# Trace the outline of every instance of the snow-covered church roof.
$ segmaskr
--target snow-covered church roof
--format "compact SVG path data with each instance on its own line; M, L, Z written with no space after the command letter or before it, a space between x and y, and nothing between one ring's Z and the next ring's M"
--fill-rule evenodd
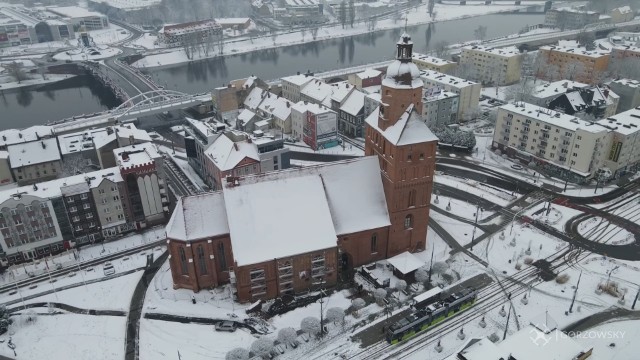
M438 141L437 137L427 126L422 120L420 115L415 109L414 105L410 104L397 122L385 130L378 128L379 107L370 114L366 119L367 124L383 135L388 141L394 145L401 146L433 141Z

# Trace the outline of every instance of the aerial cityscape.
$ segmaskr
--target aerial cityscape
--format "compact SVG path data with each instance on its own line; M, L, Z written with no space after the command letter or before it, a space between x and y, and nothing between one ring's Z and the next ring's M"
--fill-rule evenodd
M256 359L551 360L633 360L640 351L633 339L640 336L640 255L640 0L0 0L0 360L243 360Z

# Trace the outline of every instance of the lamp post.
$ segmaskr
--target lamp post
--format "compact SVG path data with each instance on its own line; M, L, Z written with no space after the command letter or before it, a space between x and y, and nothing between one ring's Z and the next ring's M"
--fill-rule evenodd
M480 209L480 207L478 203L476 203L477 208L476 209L475 217L474 226L472 233L471 245L470 250L472 251L475 238L475 235L477 227L478 216Z
M512 233L515 220L515 219L518 215L519 214L526 209L524 209L524 208L520 210L521 211L516 212L512 220L512 222L509 235L513 234Z

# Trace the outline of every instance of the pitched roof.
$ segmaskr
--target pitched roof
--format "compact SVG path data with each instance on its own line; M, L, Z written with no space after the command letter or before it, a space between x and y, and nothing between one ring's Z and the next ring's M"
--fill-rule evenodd
M379 107L370 114L366 119L367 124L368 124L379 132L389 141L393 144L401 146L433 141L438 141L438 139L421 119L420 116L415 109L413 104L411 104L396 123L383 131L378 126Z
M264 90L258 87L254 87L249 94L245 99L244 104L245 108L253 110L257 109L263 99L263 96Z
M173 239L188 241L228 234L229 230L226 210L224 204L224 198L222 192L215 192L180 198L177 202L176 207L166 227L167 237Z
M362 110L364 106L364 102L365 94L359 91L355 90L350 95L345 101L343 105L339 109L351 115L356 116Z
M320 103L324 101L327 97L331 96L332 92L332 85L326 83L320 80L315 80L302 87L301 94L306 96L312 99L316 102Z
M255 144L246 141L234 142L226 136L220 136L205 150L205 154L210 158L221 171L226 171L235 168L241 161L247 157L254 160L259 161L259 156L257 148Z

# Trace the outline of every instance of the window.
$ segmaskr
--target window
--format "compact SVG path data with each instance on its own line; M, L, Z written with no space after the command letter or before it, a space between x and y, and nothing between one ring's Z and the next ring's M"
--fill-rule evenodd
M90 209L90 204L86 203L84 204L83 205L83 209Z
M108 208L104 208L104 212L106 213L110 213L110 209Z
M118 214L118 219L120 220L124 219L124 214Z
M119 200L119 196L117 195L113 197L114 201L118 201Z
M108 216L107 218L106 216L106 221L109 222L113 221L112 220L112 217Z
M86 219L90 219L93 218L93 214L91 213L87 213L86 215Z
M197 249L197 255L198 263L201 275L206 275L207 273L207 269L204 252L202 245L199 245Z
M73 212L77 212L77 208L74 206L70 208L70 212L75 213Z
M77 222L80 221L80 217L78 216L74 216L72 219L73 222Z
M81 195L81 199L88 199L88 194L84 193L82 194Z
M118 191L117 190L117 188L115 187L111 187L111 191L114 192Z
M408 197L408 207L414 207L415 205L416 194L416 190L414 189L410 191Z
M375 232L371 237L371 253L373 254L377 253L377 235Z
M420 153L419 159L422 160L424 160L424 154L422 153Z
M407 157L407 161L412 161L412 154L408 154Z
M184 249L185 248L181 247L179 249L179 254L181 269L183 275L188 275L188 268L187 261Z
M404 225L405 229L411 229L413 226L413 216L410 214L405 217Z
M41 208L47 208L47 204L44 202L43 202L39 205L41 205Z
M218 256L220 267L223 271L226 271L227 269L226 258L225 256L224 245L222 242L219 242L217 247L218 249Z
M82 227L81 225L77 225L75 228L75 231L82 231Z
M67 198L67 202L69 203L73 203L74 201L74 199L70 197L71 198Z
M104 189L100 189L98 190L99 194L104 194L105 192L105 190Z

